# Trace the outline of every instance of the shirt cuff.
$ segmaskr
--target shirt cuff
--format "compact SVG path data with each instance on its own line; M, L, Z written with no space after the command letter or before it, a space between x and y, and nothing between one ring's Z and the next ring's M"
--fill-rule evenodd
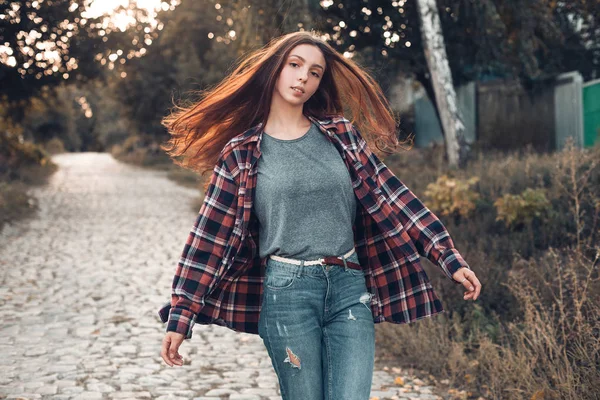
M456 248L450 248L445 251L439 259L439 265L450 280L457 284L461 284L460 282L453 279L452 276L458 269L465 267L470 269L469 265L466 262Z
M195 314L191 311L175 307L170 309L166 332L173 331L184 335L186 340L192 338L192 332L193 326L195 322Z

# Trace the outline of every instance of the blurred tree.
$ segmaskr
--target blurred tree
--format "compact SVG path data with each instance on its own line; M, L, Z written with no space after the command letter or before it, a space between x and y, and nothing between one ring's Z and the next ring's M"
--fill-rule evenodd
M234 49L226 44L221 36L217 37L224 24L216 19L221 14L215 6L216 2L209 0L184 0L172 11L162 12L157 15L157 19L165 26L144 57L128 62L124 69L126 76L117 87L117 95L124 106L124 110L130 122L130 134L149 135L161 138L167 134L159 122L173 104L171 100L179 100L180 95L174 92L187 92L192 89L200 89L217 81L234 58Z
M130 120L127 117L120 98L118 96L118 92L123 80L120 76L116 76L112 74L101 80L92 80L85 84L79 87L75 94L76 101L82 112L78 113L77 127L80 132L88 132L90 136L96 138L100 147L99 151L109 150L112 145L119 143L126 139L131 128Z
M37 95L29 99L29 106L25 111L24 117L22 121L23 132L23 136L25 140L41 144L46 142L52 138L56 137L60 138L65 145L65 148L70 151L77 151L81 150L82 142L82 138L78 133L76 126L76 122L77 106L71 93L70 87L65 85L51 87L46 86L39 91Z
M310 30L316 27L318 16L322 13L318 0L302 0L298 1L276 0L266 2L262 0L232 0L223 2L223 12L227 15L226 24L234 29L238 38L234 44L238 57L248 51L266 44L273 38L283 34L300 30Z
M311 27L314 20L313 12L321 12L317 1L309 0L292 2L283 0L268 2L257 0L184 0L172 11L159 13L157 17L165 27L144 57L127 63L125 70L127 76L118 87L118 93L132 122L132 133L151 135L161 139L166 138L166 132L159 122L173 104L171 100L189 100L201 90L220 81L244 53L265 44L273 37L288 32Z
M537 82L552 78L559 73L576 69L588 80L600 75L600 2L583 0L558 1L554 0L536 0L525 2L518 0L437 0L453 82L457 85L473 80L497 77L518 77L528 88ZM403 0L323 0L321 4L327 15L325 28L341 51L357 53L366 58L369 64L381 66L380 71L382 83L400 71L414 76L423 85L431 99L435 99L423 50L415 2Z
M433 0L438 7L451 77L448 81L458 85L471 81L502 77L520 79L524 87L533 91L538 86L544 86L562 72L578 70L589 80L600 75L600 2L583 0L562 1L552 0L536 0L525 2L518 0ZM436 100L454 98L447 90L448 95L436 96L433 81L439 82L440 76L433 76L425 60L425 50L415 1L397 0L322 0L321 4L327 15L325 28L338 50L366 59L366 64L379 66L377 78L385 90L389 89L386 84L400 74L411 75L421 83L434 105L445 132L453 123L461 129L460 118L448 118L448 107L448 101L440 105ZM446 138L449 160L454 159L457 152L466 157L466 148L460 134Z
M173 105L171 99L190 95L189 89L200 90L219 81L243 54L266 43L273 37L291 31L317 29L338 50L354 58L370 70L386 91L399 72L414 76L424 85L431 99L435 98L424 53L415 2L370 0L308 0L291 2L283 0L267 2L259 0L183 0L174 10L161 13L157 17L165 27L144 56L127 62L122 69L126 76L122 79L117 91L131 122L130 132L148 134L159 137L166 134L158 122ZM543 78L544 67L548 69L548 76L567 60L552 64L539 62L546 48L561 49L560 34L571 29L573 24L563 27L557 24L555 15L567 15L567 5L555 4L553 9L550 0L537 0L523 6L516 1L483 0L476 2L469 0L437 0L453 82L457 85L470 80L498 76L517 76L531 80ZM590 8L581 6L578 13L594 23ZM584 34L581 30L577 35L571 35L570 40L574 43ZM530 45L526 45L520 36L531 36ZM571 51L578 53L583 52L574 44ZM583 5L585 0L574 0Z
M101 69L114 67L114 62L121 56L126 57L141 56L147 40L157 36L156 32L151 31L147 11L136 7L135 2L131 2L125 12L139 22L129 29L121 30L116 26L110 15L91 18L84 13L90 0L16 1L6 1L0 1L0 91L12 109L12 117L17 121L22 120L27 102L18 102L33 97L45 86L55 86L67 82L78 82L101 77Z
M20 134L24 140L42 144L54 138L60 139L66 151L103 151L112 144L122 141L127 135L127 119L122 116L122 105L114 95L116 87L120 82L115 78L109 75L104 79L90 80L83 84L77 85L64 83L54 86L44 86L37 94L28 100L29 105L24 111L24 117L20 124Z
M571 71L578 70L583 76L585 80L600 79L600 1L577 0L567 1L553 1L548 1L554 18L562 33L562 40L556 43L549 42L555 45L545 56L544 63L550 62L556 59L560 60L563 66L562 71Z

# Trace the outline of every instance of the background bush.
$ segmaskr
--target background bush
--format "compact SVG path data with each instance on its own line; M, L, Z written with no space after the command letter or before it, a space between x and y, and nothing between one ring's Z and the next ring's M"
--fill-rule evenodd
M457 246L482 283L482 291L477 301L468 303L462 299L463 290L447 280L433 265L423 258L424 265L447 311L445 315L409 325L381 324L377 326L377 338L380 348L406 366L424 368L433 374L465 389L464 398L531 399L596 399L600 389L600 306L598 219L600 215L600 146L584 150L576 149L569 145L563 152L552 154L535 154L526 150L517 154L479 154L461 171L446 172L437 147L391 156L385 161L398 177L438 215L449 231ZM479 196L473 211L465 218L443 212L443 203L424 194L448 192L441 186L450 179L465 182L475 177L473 189ZM432 184L443 172L449 176Z
M34 215L33 211L37 210L37 201L27 193L30 186L44 183L49 176L56 171L57 167L50 159L48 153L41 147L33 143L25 141L19 136L10 133L0 125L0 232L7 223Z

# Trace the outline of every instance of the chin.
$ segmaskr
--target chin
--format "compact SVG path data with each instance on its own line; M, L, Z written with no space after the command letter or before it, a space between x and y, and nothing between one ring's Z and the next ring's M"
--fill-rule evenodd
M292 104L297 105L305 103L306 100L293 98L291 99L285 99L289 102L288 103Z

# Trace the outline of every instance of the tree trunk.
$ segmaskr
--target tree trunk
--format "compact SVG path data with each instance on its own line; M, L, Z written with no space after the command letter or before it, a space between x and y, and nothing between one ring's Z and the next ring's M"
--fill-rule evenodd
M435 99L443 128L449 165L453 167L464 165L468 150L468 146L464 138L465 128L457 106L457 101L445 48L441 24L435 0L418 0L417 5L421 26L422 39L425 56L430 73L430 77L435 95Z

